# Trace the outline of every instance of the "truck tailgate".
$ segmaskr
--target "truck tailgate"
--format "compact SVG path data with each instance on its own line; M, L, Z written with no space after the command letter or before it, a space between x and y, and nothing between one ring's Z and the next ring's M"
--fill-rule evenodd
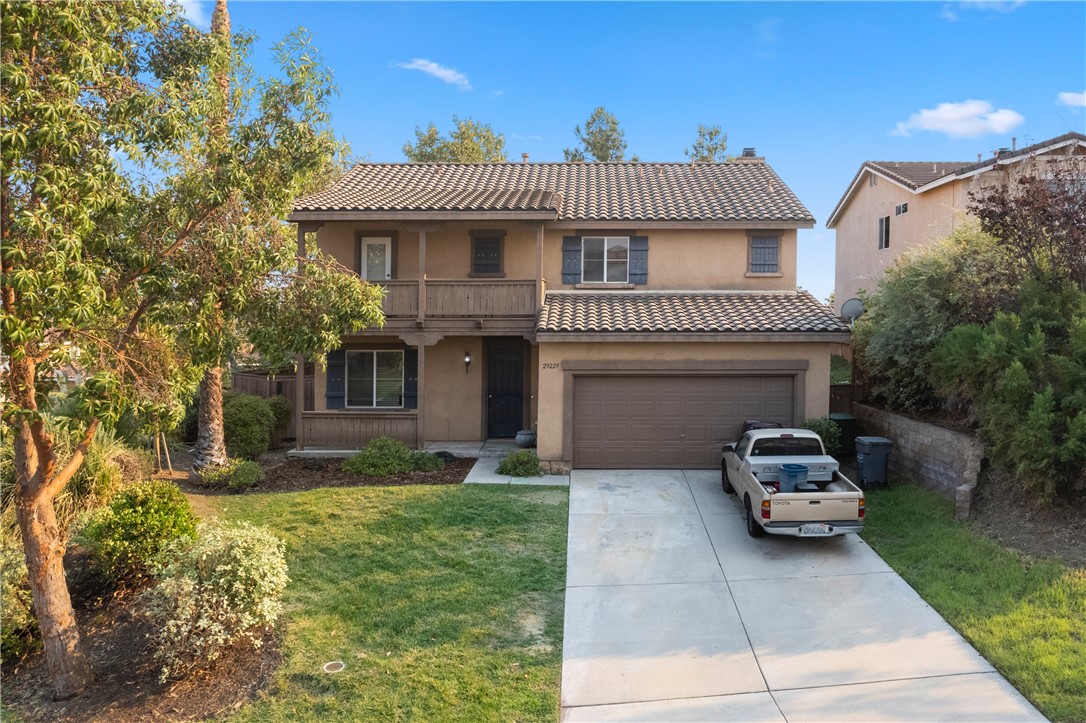
M862 495L847 493L780 493L772 495L770 499L770 522L810 522L855 521L859 516L859 501Z

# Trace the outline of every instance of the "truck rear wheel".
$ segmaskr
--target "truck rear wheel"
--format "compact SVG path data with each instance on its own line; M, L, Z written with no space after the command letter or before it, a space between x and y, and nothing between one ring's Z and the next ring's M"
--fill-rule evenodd
M762 537L766 534L764 529L756 519L755 519L750 498L748 496L745 501L745 518L748 535L754 538Z

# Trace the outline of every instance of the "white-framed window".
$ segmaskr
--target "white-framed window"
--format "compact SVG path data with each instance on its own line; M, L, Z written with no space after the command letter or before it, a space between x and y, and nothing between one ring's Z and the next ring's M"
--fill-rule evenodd
M404 374L404 352L400 350L347 350L346 355L346 393L345 406L359 408L403 408Z
M629 237L583 237L582 242L582 282L628 283L629 275Z
M908 203L904 203L896 206L895 209L895 215L898 216L908 213Z
M750 240L750 260L749 269L750 273L779 273L779 235L751 235Z
M878 249L882 250L888 248L890 244L890 216L887 216L878 218Z

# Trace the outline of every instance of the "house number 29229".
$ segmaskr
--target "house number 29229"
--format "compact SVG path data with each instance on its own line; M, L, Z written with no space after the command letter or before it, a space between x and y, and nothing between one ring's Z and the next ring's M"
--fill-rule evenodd
M544 368L542 369L558 369L560 365L558 364L560 363L543 363L542 367Z

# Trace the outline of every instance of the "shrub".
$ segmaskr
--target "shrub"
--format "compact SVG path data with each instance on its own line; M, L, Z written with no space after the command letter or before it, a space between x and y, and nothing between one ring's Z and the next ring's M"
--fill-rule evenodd
M223 399L223 417L225 442L230 456L251 459L255 459L268 450L275 421L275 417L270 404L263 398L241 393L226 393Z
M517 477L529 477L542 475L539 459L535 452L531 450L524 449L510 452L503 459L496 470L500 474L506 474Z
M822 439L827 455L836 456L841 450L841 434L840 429L837 424L827 417L821 417L823 418L811 419L803 423L802 428L812 431L819 435Z
M285 397L281 395L276 395L268 399L269 406L273 414L274 422L272 433L272 445L278 447L287 432L293 409L291 402Z
M21 656L34 647L37 636L37 626L33 611L22 544L18 532L5 530L0 536L0 612L4 618L0 628L0 657L4 662Z
M92 513L78 534L77 540L87 548L100 566L111 577L117 580L142 577L148 573L154 560L168 544L181 537L191 537L195 532L197 520L188 501L175 485L169 482L155 481L135 484L121 491L108 506Z
M400 441L385 437L380 437L373 440L361 451L344 461L342 469L350 474L372 476L385 476L414 471L432 471L443 468L444 463L440 458L432 454L412 450Z
M987 324L998 312L1015 309L1022 267L998 242L974 228L964 227L938 244L905 254L882 276L875 294L863 297L868 311L855 323L853 346L863 373L869 378L874 395L883 398L890 409L908 411L938 408L942 402L933 389L929 355L947 333L957 325L965 323Z
M216 489L225 489L230 491L239 492L254 486L264 479L264 472L258 463L249 460L231 459L225 466L214 468L206 468L198 474L197 481L200 486Z
M243 523L238 525L199 525L196 538L175 540L167 549L161 565L155 570L156 584L148 593L149 612L158 625L156 658L162 663L161 680L181 674L195 666L215 660L231 644L246 639L259 648L263 632L276 621L282 610L281 595L288 581L283 543L267 530Z
M933 355L933 371L943 391L963 397L972 404L986 452L995 467L1015 475L1023 489L1044 500L1086 492L1086 293L1067 283L1052 285L1031 281L1023 289L1021 314L999 314L989 325L963 325L945 337Z

